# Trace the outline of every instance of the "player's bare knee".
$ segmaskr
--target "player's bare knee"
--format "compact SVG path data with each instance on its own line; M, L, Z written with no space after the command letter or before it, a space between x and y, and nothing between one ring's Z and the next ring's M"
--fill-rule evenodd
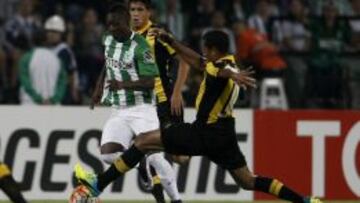
M148 147L148 142L146 136L140 135L139 136L135 138L134 143L134 144L136 147L138 149L143 152L146 152Z
M121 144L115 143L105 143L107 144L103 144L100 148L101 156L101 160L107 164L111 164L121 155L124 150L124 148Z
M110 165L117 159L121 156L122 152L118 152L114 153L102 154L100 156L102 161L105 162L105 163Z

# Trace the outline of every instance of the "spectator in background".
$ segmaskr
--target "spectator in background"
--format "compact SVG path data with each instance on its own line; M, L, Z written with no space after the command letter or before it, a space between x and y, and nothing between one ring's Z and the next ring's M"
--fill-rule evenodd
M222 31L228 35L230 44L229 48L230 48L229 52L231 53L235 53L236 51L235 43L234 38L234 36L233 31L226 27L226 19L223 12L219 11L215 11L212 16L211 19L211 26L204 29L202 35L203 37L207 32L217 30Z
M8 55L11 60L11 68L9 76L9 88L7 92L6 99L9 102L13 103L17 102L18 90L17 92L18 80L18 68L17 63L22 55L25 51L32 47L33 44L32 39L34 34L40 27L40 23L36 21L36 20L33 14L33 4L32 0L22 0L19 5L17 14L7 21L5 27L6 41L7 43L5 44Z
M80 104L79 85L78 72L77 67L77 63L73 52L69 45L64 41L66 28L65 22L62 17L58 15L54 15L47 19L44 26L46 33L46 43L49 48L55 53L55 55L59 57L67 73L68 81L66 86L66 90L65 95L61 103L66 105L73 104Z
M323 9L324 5L329 4L327 3L332 3L337 7L339 14L343 15L347 15L351 11L351 7L348 0L308 0L312 13L316 15L322 15L323 13Z
M171 32L172 33L176 36L177 39L183 40L184 38L184 18L181 9L180 1L178 0L168 0L166 6L167 4L166 17L166 22L167 26Z
M275 34L279 37L280 45L281 49L287 52L285 58L289 67L287 72L287 76L288 80L286 85L288 92L289 103L291 107L297 108L302 107L303 103L303 98L305 83L305 77L307 69L307 65L305 59L303 55L299 55L298 53L304 53L309 50L311 33L308 29L309 25L309 21L306 8L305 7L302 0L291 0L289 7L289 14L287 19L280 24L280 28L279 33Z
M200 46L201 36L203 32L204 28L205 28L211 25L211 18L213 14L215 11L215 1L213 0L198 0L198 5L197 3L196 10L192 13L190 13L189 26L188 30L190 35L188 37L188 42L193 49L200 52Z
M360 62L359 55L357 54L358 55L354 55L346 57L346 62L350 69L350 88L352 100L351 107L354 109L360 109L360 90L359 92L360 86ZM356 53L360 53L360 0L349 0L351 4L352 8L352 13L351 11L350 17L355 17L358 19L350 19L349 22L350 27L351 31L351 36L350 51L351 51Z
M229 8L226 9L227 14L228 13L230 13L230 18L232 22L234 22L240 20L245 20L246 16L246 15L243 3L245 1L241 0L232 0L232 2L229 7Z
M271 16L271 8L269 2L266 0L259 0L256 5L256 9L254 14L249 17L248 22L249 27L254 29L258 32L262 34L267 34L267 25L268 21Z
M339 14L338 8L336 6L333 2L329 2L323 5L323 14L322 18L312 24L311 29L312 33L311 48L312 53L309 62L308 78L306 86L308 99L308 107L323 108L338 108L343 107L343 95L343 79L344 73L342 69L344 68L341 62L340 53L343 51L346 44L350 38L350 33L347 24L343 21L337 18Z
M254 66L257 71L257 78L261 80L268 77L278 77L283 78L285 70L287 66L285 62L280 55L276 46L271 42L267 38L265 34L259 32L255 29L248 27L244 21L238 21L233 25L234 31L236 35L237 47L237 59L247 66ZM251 92L251 96L250 103L251 107L258 107L259 101L259 92L255 90Z
M22 0L1 0L0 3L0 21L6 21L16 13L16 9L17 5Z
M98 22L98 16L95 10L89 7L84 13L81 24L76 31L76 35L75 39L76 43L75 51L76 51L79 64L80 80L80 85L82 90L86 95L90 96L92 93L96 83L98 76L102 70L103 64L103 49L101 45L101 40L102 34L104 30L103 26Z
M352 35L351 40L351 47L353 50L354 51L360 51L360 19L350 19L349 22L351 30ZM360 0L348 0L351 2L352 8L351 16L354 17L360 17Z
M303 4L302 0L292 0L290 6L290 12L287 20L281 23L280 37L281 47L285 50L300 52L307 51L309 47L310 33L308 29L309 20L308 18L306 9Z
M280 55L276 46L276 45L269 41L265 34L261 33L255 29L248 26L246 24L244 21L238 21L233 25L236 36L237 53L236 55L238 60L239 60L244 64L248 66L251 65L255 67L259 71L260 77L281 77L286 67L286 64Z
M66 90L66 81L67 75L64 67L62 67L62 62L53 51L43 46L44 40L44 34L39 34L35 37L37 38L36 42L37 46L23 55L19 63L21 88L20 91L20 104L37 104L41 105L60 104L62 100Z

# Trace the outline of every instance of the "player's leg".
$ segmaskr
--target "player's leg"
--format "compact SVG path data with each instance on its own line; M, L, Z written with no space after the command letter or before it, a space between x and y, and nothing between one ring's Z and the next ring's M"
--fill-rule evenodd
M156 153L149 155L147 159L150 165L154 167L160 179L161 183L172 202L181 202L181 198L178 189L175 174L172 167L169 162L165 159L162 153Z
M313 198L309 198L301 195L290 188L283 183L276 179L267 177L257 176L250 172L247 166L243 166L243 167L236 169L230 171L235 181L244 189L249 190L253 190L263 192L275 196L280 199L286 200L297 203L320 203L321 201L317 199Z
M109 119L104 126L101 141L101 147L100 149L101 153L101 157L104 162L110 165L130 146L134 137L134 134L129 123L128 117L127 115L132 113L125 110L120 111L114 111ZM158 186L162 183L159 183L154 185L151 190L153 195L157 202L158 203L162 203L166 201L162 192L162 188ZM146 170L138 170L141 177L145 182L147 179L147 175Z
M216 127L207 127L203 129L203 132L207 134L206 145L209 147L206 149L208 158L223 168L229 170L232 176L238 185L244 189L249 190L261 191L262 192L273 195L281 199L297 203L308 203L310 199L306 198L283 184L283 183L275 179L266 177L256 176L248 169L245 157L240 150L236 137L234 125L234 121L225 121L223 122L219 121ZM310 202L315 203L316 201Z
M168 128L163 130L161 135L159 130L156 130L144 133L136 137L133 145L120 156L105 172L98 175L87 172L78 165L75 168L75 177L82 182L84 186L88 188L90 196L99 196L101 192L113 181L134 167L144 158L146 153L165 150L167 152L171 154L198 155L202 153L201 139L195 135L198 131L192 128L192 124L183 123L171 126Z
M109 118L104 125L102 134L101 139L101 148L100 146L101 159L107 164L111 164L130 146L133 136L130 126L126 123L125 116L120 112L114 110ZM122 113L126 115L126 112Z
M163 203L165 202L165 198L163 192L163 187L162 187L160 179L158 175L153 167L149 165L147 158L146 156L139 164L139 166L137 167L139 174L141 178L141 183L147 190L151 191L152 194L158 203Z
M10 199L12 201L15 203L25 203L27 202L24 198L21 193L18 185L15 181L12 176L9 168L4 164L0 162L0 187L4 192Z

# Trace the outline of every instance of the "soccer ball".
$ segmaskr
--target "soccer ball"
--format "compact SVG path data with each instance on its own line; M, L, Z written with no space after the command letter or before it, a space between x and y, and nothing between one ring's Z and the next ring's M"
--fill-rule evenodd
M85 186L81 185L79 186L77 186L72 193L69 200L69 203L100 203L102 202L98 199L100 198L89 197L89 191Z

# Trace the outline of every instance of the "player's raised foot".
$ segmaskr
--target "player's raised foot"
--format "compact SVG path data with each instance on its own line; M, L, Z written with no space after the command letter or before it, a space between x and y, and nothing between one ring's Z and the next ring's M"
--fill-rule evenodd
M76 164L75 169L74 167L75 172L75 176L78 181L79 181L81 185L85 186L89 191L88 197L98 197L100 194L101 193L97 186L98 180L97 181L97 176L95 173L87 172L80 164Z
M323 203L320 199L312 197L306 197L304 200L305 203Z

